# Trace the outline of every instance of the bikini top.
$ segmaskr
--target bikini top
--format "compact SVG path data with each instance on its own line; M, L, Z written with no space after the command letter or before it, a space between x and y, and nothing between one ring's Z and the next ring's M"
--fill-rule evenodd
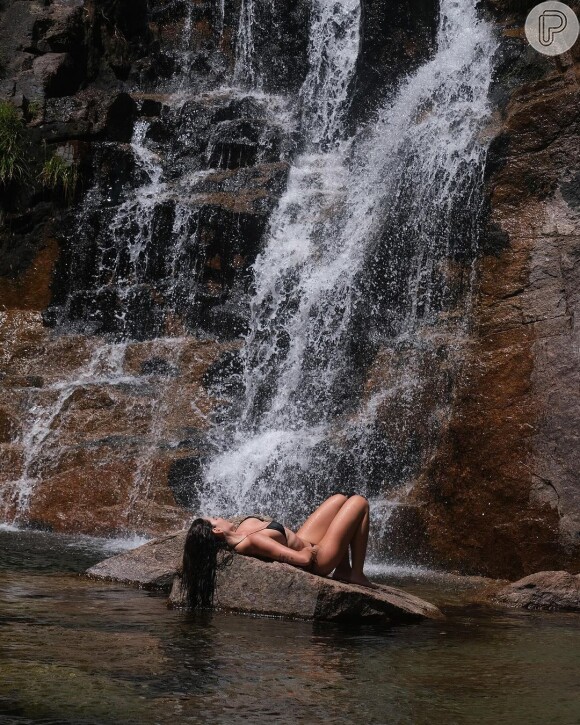
M287 537L286 533L285 528L282 524L273 520L265 526L260 528L255 531L250 532L245 536L248 536L259 531L267 529L274 530L278 532L283 535L287 544ZM254 516L248 516L241 520L236 528L236 531L243 522L244 521L250 519L256 519L264 522L264 519L258 516L252 515ZM241 541L233 547L234 549Z

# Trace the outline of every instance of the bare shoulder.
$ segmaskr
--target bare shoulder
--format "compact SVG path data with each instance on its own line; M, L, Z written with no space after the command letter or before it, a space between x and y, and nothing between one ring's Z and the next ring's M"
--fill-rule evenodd
M241 554L251 554L252 544L251 539L255 535L251 535L241 540L241 541L233 547L235 552Z
M251 517L245 517L240 520L232 519L232 522L236 528L235 527L235 531L239 533L247 533L253 531L262 524L266 525L266 523L261 519L257 517Z

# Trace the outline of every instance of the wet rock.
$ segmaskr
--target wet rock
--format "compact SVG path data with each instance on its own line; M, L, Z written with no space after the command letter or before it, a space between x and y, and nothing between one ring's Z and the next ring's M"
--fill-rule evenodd
M36 49L42 53L67 51L71 49L75 49L82 45L84 40L83 33L83 0L54 0L45 10L45 18L35 24L35 34L37 38L35 45Z
M129 94L125 93L121 93L115 97L113 101L109 104L106 112L105 121L106 138L112 141L125 142L129 142L131 139L134 121L137 115L137 104Z
M218 575L217 606L228 611L312 620L369 622L376 621L387 623L407 622L442 618L442 614L434 605L394 587L382 586L374 589L337 582L329 578L319 577L289 565L255 559L236 555L232 565ZM173 606L183 606L184 602L179 575L174 582L170 597Z
M135 549L107 559L95 565L86 571L87 575L91 577L110 580L139 585L146 588L163 588L169 591L176 573L181 565L186 531L181 531L163 536Z
M193 480L193 464L206 448L205 430L216 402L201 385L207 369L228 348L213 341L185 337L120 345L119 377L108 375L110 351L98 338L76 334L56 334L42 326L39 312L12 309L0 315L0 389L3 393L0 414L0 490L3 500L11 501L23 476L33 479L27 521L55 531L110 534L130 528L156 535L181 525L188 513L182 507L193 501L189 487ZM35 420L46 427L47 441L41 438L26 471L19 438Z
M45 97L65 96L77 90L82 78L80 70L69 53L46 53L35 58L32 62L32 68L19 74L16 78L16 92L21 93L27 98L37 102Z
M536 573L512 583L495 593L494 600L515 607L533 610L568 611L580 611L580 574L574 575L565 571L547 571Z
M562 184L561 189L562 196L569 206L578 212L580 209L580 173L577 173L568 181Z
M0 228L0 277L14 278L27 271L38 253L50 230L50 215L53 210L50 204L44 203L39 203L28 209L27 213L17 214L11 214L9 218L9 225Z
M18 437L18 421L6 410L0 407L0 444L11 443Z
M216 605L224 610L314 620L343 621L368 621L399 622L441 618L442 614L435 606L401 590L386 586L373 589L336 582L328 578L319 577L289 565L264 561L235 554L233 564L218 574ZM186 532L182 531L156 540L134 550L108 559L90 568L86 573L92 577L135 584L146 587L167 589L173 580L170 597L171 606L184 606L180 577L176 574L180 568Z
M202 482L202 461L200 456L189 456L173 461L168 474L168 485L172 492L176 502L181 506L188 509L193 510L199 506L199 494Z
M208 369L204 375L202 380L202 384L209 392L224 393L230 397L243 391L243 382L242 378L243 366L239 350L229 350L222 354Z
M308 70L308 56L307 52L311 11L311 4L306 0L277 0L273 3L254 6L253 43L255 50L252 55L254 59L252 74L268 92L281 93L291 90L298 91ZM234 20L234 33L232 33L232 47L235 41L235 31L239 15L238 11ZM249 82L253 79L248 76L240 80Z
M265 121L255 120L238 119L236 120L226 120L216 124L211 133L208 142L211 152L207 154L209 168L232 169L254 165L259 159L265 162L276 162L280 157L281 140L279 131L270 127Z
M79 69L75 67L72 57L67 53L47 53L35 59L32 67L32 71L42 90L42 94L32 94L33 98L42 95L53 97L70 95L77 89L80 81Z
M44 471L38 470L45 462L40 460L32 474L41 474L42 478L34 488L25 520L56 532L110 535L131 527L149 535L154 535L184 525L187 515L175 502L166 484L168 462L161 457L144 459L148 454L148 450L121 439L116 447L112 439L100 445L61 449L56 472L48 469L54 463L47 459ZM137 482L127 471L139 471L143 477ZM147 495L139 488L139 484L147 488Z
M42 388L44 384L44 379L40 376L31 375L21 376L13 376L2 374L0 377L0 383L4 388L8 387L21 388Z
M437 1L433 0L416 0L386 3L385 0L362 0L361 45L357 69L356 87L352 105L355 118L363 118L372 110L384 95L385 89L390 88L403 76L407 75L433 51L438 13Z
M396 513L407 535L403 543L407 553L422 549L431 565L511 579L539 571L565 568L576 571L580 563L580 491L577 472L580 468L577 432L580 424L577 350L578 336L577 324L580 278L575 180L580 162L578 87L574 79L578 69L577 56L569 58L572 66L523 53L517 67L500 66L499 82L507 99L498 115L488 171L489 215L480 257L476 262L478 288L472 305L473 325L469 343L463 350L464 365L448 429L443 433L434 456L407 501ZM522 5L513 23L520 28L526 16ZM508 3L499 2L499 14L507 12ZM517 3L509 3L511 13Z

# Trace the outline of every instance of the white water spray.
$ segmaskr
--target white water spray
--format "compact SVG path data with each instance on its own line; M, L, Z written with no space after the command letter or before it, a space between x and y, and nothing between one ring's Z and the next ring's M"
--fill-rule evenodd
M489 26L478 18L469 0L442 0L436 54L403 83L395 97L384 106L375 125L350 144L343 141L326 153L300 156L290 173L288 188L272 218L268 243L254 265L255 281L251 325L244 351L245 398L240 413L220 443L222 452L211 461L206 474L204 510L226 513L265 510L295 522L306 513L311 501L334 484L343 484L338 463L349 444L363 471L378 405L356 402L350 345L360 331L352 327L357 320L372 329L388 302L379 294L365 298L361 272L373 272L373 258L382 260L388 284L397 281L395 338L416 351L424 342L426 329L436 324L439 308L432 297L441 286L436 280L453 245L460 206L476 217L486 150L480 134L489 112L487 100L495 42ZM321 95L323 107L303 113L304 131L312 145L342 131L340 115L356 57L352 37L346 54L325 77L334 81ZM311 73L302 91L306 109L316 104L320 62L310 57ZM310 54L319 51L315 38L325 36L316 29L310 44ZM476 225L461 231L474 243ZM324 57L334 57L325 37ZM350 18L357 14L350 4Z
M41 474L38 469L40 462L47 463L54 451L54 438L60 426L60 419L73 395L80 389L103 385L119 385L131 379L122 372L126 347L124 343L101 344L94 350L88 361L67 380L55 383L47 388L50 402L33 406L30 411L32 419L30 426L25 429L20 442L24 453L21 475L16 479L5 484L0 506L5 518L10 518L13 524L25 519L30 499L41 480ZM9 511L15 511L10 517Z
M236 40L234 74L234 84L238 86L261 89L261 80L256 69L254 37L254 29L256 20L255 15L254 0L241 0L240 11Z

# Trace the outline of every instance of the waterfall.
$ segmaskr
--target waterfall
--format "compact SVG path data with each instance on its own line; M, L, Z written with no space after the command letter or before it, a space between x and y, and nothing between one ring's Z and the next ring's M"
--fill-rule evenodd
M207 465L203 509L225 513L266 510L296 524L315 501L332 490L355 487L371 495L394 484L398 442L377 425L377 418L397 418L396 431L404 438L412 433L414 403L421 397L418 380L435 361L440 348L429 344L440 333L459 340L465 311L454 309L448 269L460 254L474 251L486 145L481 132L489 113L487 100L495 42L489 25L478 18L470 0L442 0L435 53L418 71L407 78L382 108L375 123L351 139L343 139L341 113L348 104L347 93L356 60L355 21L334 36L321 28L340 28L358 12L352 3L320 5L310 41L310 71L302 90L307 152L298 158L290 172L288 188L272 218L267 242L255 265L250 329L242 355L245 396L217 441L220 451ZM405 363L385 386L375 386L357 376L357 360L362 351L406 353ZM397 483L409 474L401 469Z
M240 11L235 50L234 81L235 85L252 88L255 87L259 88L262 83L257 71L255 59L254 30L256 19L254 8L254 0L241 0Z
M301 126L308 142L317 146L336 141L344 132L345 113L348 109L351 84L353 80L360 42L360 0L343 0L343 2L331 2L327 0L315 0L312 15L308 50L309 70L300 93L302 109Z
M124 374L123 366L126 344L120 343L100 344L92 351L86 363L79 368L67 379L53 383L48 389L48 401L43 404L37 404L31 407L29 425L25 427L22 442L24 457L21 476L15 480L7 482L0 498L0 509L4 519L11 518L13 524L25 517L31 496L41 480L41 456L46 455L50 460L54 445L54 436L61 423L61 419L74 395L80 390L105 384L115 386L129 382L130 378Z
M14 441L14 464L3 476L0 512L5 520L26 522L35 500L61 476L67 479L74 463L78 498L89 498L96 469L99 486L112 492L111 520L97 525L135 527L144 532L153 518L181 516L175 504L188 504L181 480L173 486L171 467L198 456L210 403L194 369L204 370L229 343L208 344L203 332L198 338L200 307L197 296L201 287L207 311L224 297L205 254L222 254L221 237L228 234L234 260L224 259L223 276L231 273L245 249L244 213L235 206L236 172L241 186L246 182L245 167L278 161L286 99L268 97L268 101L245 100L238 89L223 88L200 92L196 22L200 10L192 3L184 3L181 32L163 56L167 68L176 68L169 79L162 74L153 93L137 89L133 95L139 113L129 142L95 141L91 184L74 214L75 223L65 230L52 302L44 317L55 333L45 330L47 363L39 389L19 388L17 394L23 411L18 439ZM58 355L60 341L67 338L80 347L78 356L71 354L61 367L50 364ZM259 222L251 219L252 233L259 236ZM225 5L221 3L220 32L223 28ZM256 202L268 206L262 192ZM192 90L192 76L199 86Z
M110 467L119 492L119 520L140 527L143 500L158 497L160 510L171 501L226 515L261 510L296 524L318 500L334 490L355 488L377 498L384 524L400 487L410 483L436 438L452 394L451 382L465 332L485 151L484 135L494 42L490 29L467 0L442 0L436 52L422 67L402 81L369 124L353 134L349 117L360 53L361 0L311 0L307 74L297 97L263 94L255 43L258 6L251 0L241 0L233 85L191 95L189 83L199 57L192 51L195 9L190 3L173 56L180 71L153 94L134 94L141 106L130 143L96 143L94 182L77 211L77 224L59 262L63 271L49 312L56 330L49 346L70 333L88 341L90 354L64 371L49 371L45 388L21 394L29 408L18 444L24 452L20 473L12 475L2 504L5 518L24 519L36 486L59 471L59 454L73 449L97 467ZM242 317L249 297L250 318L236 373L206 394L203 371L238 344L230 338L210 339L229 313ZM84 425L91 397L107 399L108 410L77 439L75 424ZM282 194L268 220L270 187L281 187L295 140L300 139ZM249 294L236 270L255 254L259 238L263 243L253 266ZM176 460L185 472L177 495L165 485ZM205 457L206 464L201 485L185 464Z

